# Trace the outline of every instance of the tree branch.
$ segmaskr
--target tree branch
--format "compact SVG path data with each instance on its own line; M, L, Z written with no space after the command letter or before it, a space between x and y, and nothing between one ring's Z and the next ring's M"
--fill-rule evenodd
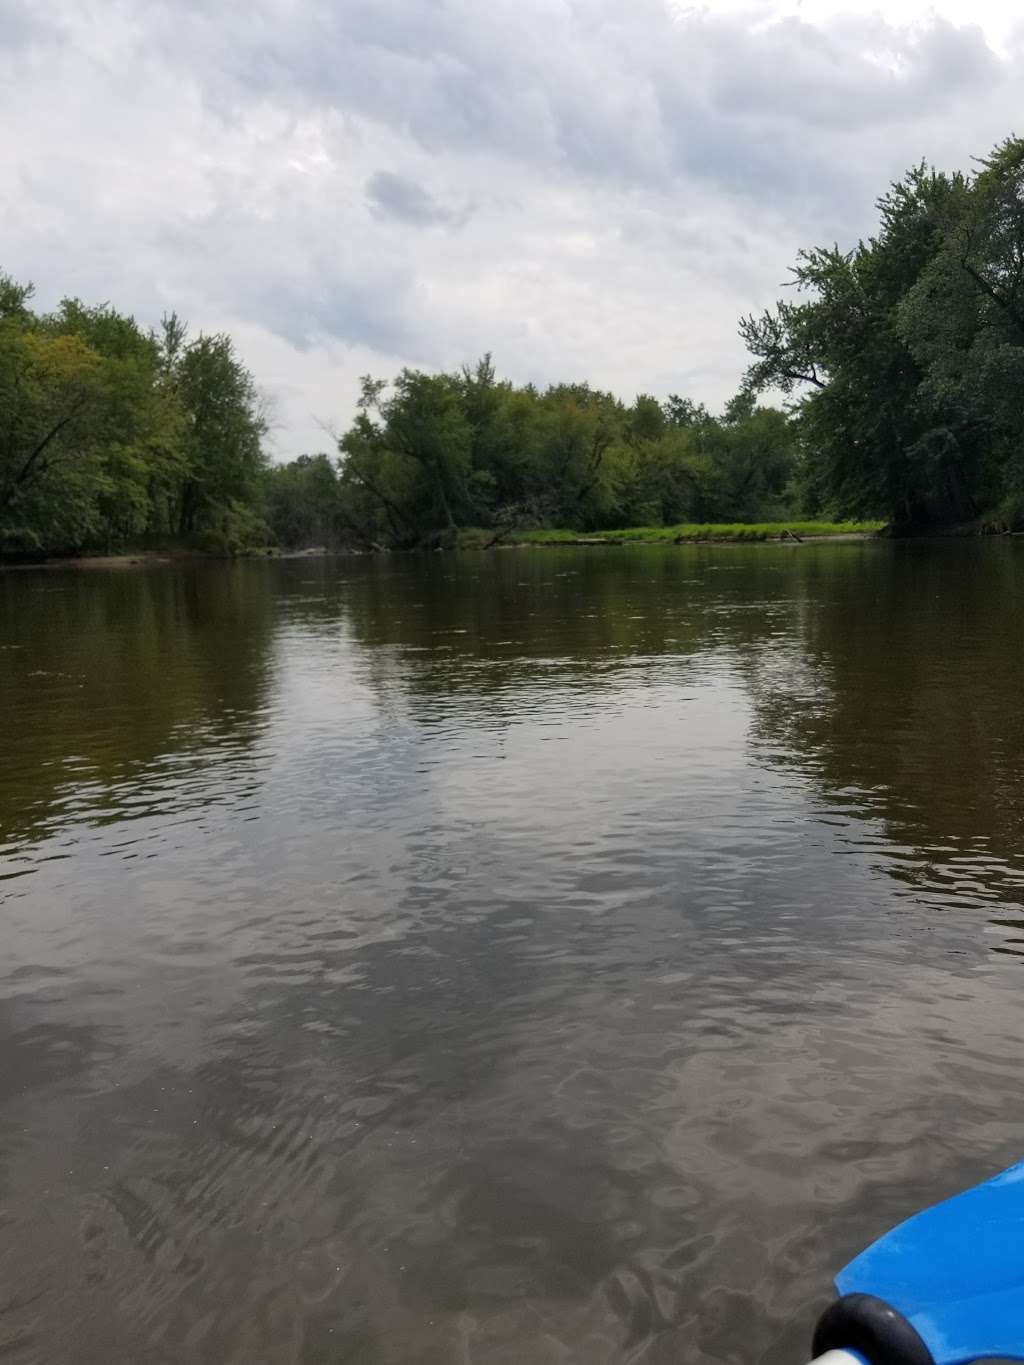
M967 259L965 255L961 259L961 267L978 288L1002 310L1023 336L1024 334L1024 316L1013 303L1002 296Z
M794 381L810 383L821 389L827 388L827 384L818 377L813 366L810 373L803 373L779 366L779 373L783 376Z
M8 507L30 475L39 458L52 442L78 415L85 403L84 396L37 444L26 458L19 472L0 496L0 511Z

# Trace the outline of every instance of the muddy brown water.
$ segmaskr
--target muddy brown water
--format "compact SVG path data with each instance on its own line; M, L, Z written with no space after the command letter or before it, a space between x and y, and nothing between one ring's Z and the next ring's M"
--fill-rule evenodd
M120 1362L615 1365L622 1362L802 1362L833 1271L894 1220L1024 1154L1024 541L584 550L0 574L0 1356L19 1365Z

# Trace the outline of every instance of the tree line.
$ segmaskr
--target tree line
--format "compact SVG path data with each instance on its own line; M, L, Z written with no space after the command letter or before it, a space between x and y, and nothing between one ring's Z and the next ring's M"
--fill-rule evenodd
M391 384L366 376L353 421L331 450L274 466L265 452L266 418L255 383L226 335L192 337L174 314L152 332L111 308L66 299L50 314L33 312L31 288L0 275L0 555L171 542L227 553L259 545L400 548L454 543L459 529L482 528L494 542L519 528L560 527L589 530L713 521L767 521L796 516L882 518L898 533L963 523L1011 529L1024 520L1024 139L1006 140L969 175L917 166L881 196L878 232L848 252L834 246L802 251L792 274L793 295L740 325L753 361L738 393L718 416L686 398L639 396L630 404L588 384L516 385L497 376L490 356L449 374L404 369ZM758 400L782 392L784 409Z
M975 174L946 174L922 164L892 185L878 202L878 233L846 253L835 246L802 252L792 274L796 298L741 323L741 334L755 359L745 379L749 392L777 389L794 398L792 409L803 451L802 499L805 512L839 508L846 515L884 516L896 532L975 522L1007 530L1024 524L1024 189L1024 139L1010 137L978 164Z
M165 317L158 332L145 329L107 304L92 306L67 298L52 312L39 314L31 308L33 289L0 274L0 555L18 556L89 549L111 551L130 545L172 543L229 554L267 541L270 535L262 514L267 460L263 445L266 423L256 385L227 335L190 335L177 315Z
M495 542L514 529L564 527L584 530L698 521L770 519L792 511L796 444L791 424L784 413L740 396L720 418L677 396L664 403L642 394L630 405L586 384L559 384L543 390L498 379L489 355L474 367L439 375L404 369L391 385L365 377L355 421L339 440L340 458L306 457L268 471L268 516L282 544L346 543L393 549L453 542L462 527L488 528Z

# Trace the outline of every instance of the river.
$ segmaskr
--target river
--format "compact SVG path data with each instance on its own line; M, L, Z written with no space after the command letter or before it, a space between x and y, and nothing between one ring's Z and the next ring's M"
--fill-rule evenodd
M351 1362L370 1365L801 1364L833 1272L896 1219L1024 1155L1024 541L616 548L0 573L0 1356L19 1364Z

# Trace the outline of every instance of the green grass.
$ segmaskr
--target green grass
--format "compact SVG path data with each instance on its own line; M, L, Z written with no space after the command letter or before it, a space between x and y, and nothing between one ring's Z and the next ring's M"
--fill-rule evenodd
M600 543L669 543L711 541L730 542L756 542L784 539L787 532L801 538L856 534L873 534L881 531L886 523L879 521L821 522L817 521L782 521L767 523L692 523L666 527L639 527L605 531L582 532L562 529L547 529L509 533L499 543L507 545L559 545L590 541ZM465 548L484 548L493 538L494 532L472 529L460 533L460 547Z

